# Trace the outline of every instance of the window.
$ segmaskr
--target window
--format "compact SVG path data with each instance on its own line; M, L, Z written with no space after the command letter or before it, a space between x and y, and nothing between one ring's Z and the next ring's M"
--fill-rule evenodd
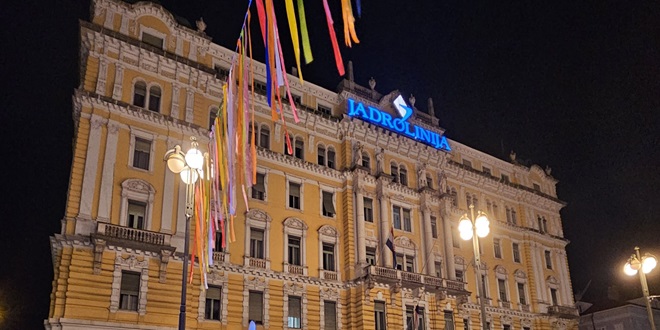
M335 210L333 200L333 193L325 191L322 191L322 215L328 217L334 217L335 215Z
M415 261L413 256L404 254L396 254L396 257L397 269L406 271L407 272L415 272Z
M546 268L548 269L552 269L552 263L551 256L551 252L546 250L545 252L545 256Z
M336 330L337 328L336 302L332 301L326 301L328 300L324 301L324 330Z
M372 222L374 221L373 214L373 200L370 198L363 197L364 219L364 220L368 222Z
M300 297L288 296L288 327L297 329L301 328L301 301Z
M432 237L434 238L438 238L437 227L437 218L433 216L431 216L430 219L431 225L431 229Z
M442 276L442 262L438 261L435 261L434 266L435 264L435 273L436 277L441 278Z
M133 167L146 170L149 170L151 146L152 142L146 139L135 137L135 142L133 154Z
M320 113L324 115L331 116L331 108L318 104L317 109Z
M301 185L297 183L289 182L289 190L288 203L288 207L295 209L301 209L300 204L301 189Z
M445 328L443 329L448 330L454 330L455 328L454 323L453 312L451 311L444 311Z
M465 282L463 277L464 275L463 271L461 270L455 270L455 274L456 280L461 282Z
M501 182L508 183L510 183L510 180L508 175L502 174L501 177Z
M404 231L411 232L412 232L411 213L412 212L408 209L403 209L403 226Z
M538 228L541 233L545 232L543 230L543 221L541 216L537 216Z
M271 148L270 147L269 143L270 141L270 131L268 127L267 126L264 126L260 127L259 132L258 146L267 149Z
M491 176L492 175L491 170L490 168L484 167L482 169L483 173L489 175L487 176Z
M221 299L221 288L214 286L209 286L206 291L205 306L205 319L210 320L220 320Z
M504 279L498 279L498 286L499 300L503 302L504 302L508 301L507 296L506 288L506 284Z
M157 86L152 86L149 90L149 98L148 109L152 111L159 112L160 108L161 91L159 87Z
M513 243L513 256L514 262L520 263L521 262L519 244L517 243Z
M304 160L304 143L301 138L296 138L294 145L294 156L299 159Z
M330 168L334 169L335 167L335 153L334 149L330 148L329 147L327 153L328 151L327 160L328 158L327 166Z
M503 326L503 330L511 330L511 326L507 324L504 324Z
M323 270L334 271L335 271L335 257L334 248L335 248L334 244L327 243L323 243L322 247L323 257Z
M250 257L258 259L264 259L264 230L254 229L250 228Z
M129 200L128 205L127 226L131 228L140 229L145 229L145 223L146 205L145 203Z
M133 105L140 107L144 107L145 106L146 96L146 83L141 81L137 81L134 86L133 99Z
M463 321L464 326L464 330L470 330L470 328L469 319L464 318Z
M558 302L557 289L551 288L550 290L552 302L552 305L558 305Z
M257 173L256 178L257 179L251 189L251 197L258 200L265 201L265 194L266 190L265 187L265 174L261 173Z
M254 86L255 92L259 92L261 94L265 95L267 91L267 88L266 83L259 81L255 80L254 82Z
M482 282L485 289L484 296L485 298L489 298L489 289L486 275L481 275Z
M301 266L301 238L293 236L288 236L288 263L294 265Z
M542 222L543 228L543 232L547 233L548 232L547 227L547 221L544 217Z
M368 153L367 152L363 152L362 155L362 164L361 164L363 167L370 168L370 157Z
M222 252L224 251L224 247L223 249L222 244L225 239L226 238L222 235L222 231L216 231L214 248L214 252Z
M401 229L401 208L398 206L393 206L393 225L395 229Z
M320 145L319 145L317 149L317 152L318 164L324 166L326 165L325 156L326 158L326 150L324 146Z
M466 193L466 204L469 209L469 206L472 205L472 195L470 193ZM475 207L476 209L476 206Z
M163 47L163 39L155 36L151 34L144 32L142 32L142 41L145 43L162 49Z
M335 152L333 148L331 147L326 148L325 146L321 145L319 145L317 149L317 163L320 165L329 167L334 169L335 167Z
M405 268L407 272L411 272L411 273L415 271L414 262L414 258L409 256L406 256L405 261Z
M451 194L452 202L452 206L457 207L458 205L457 193L456 189L452 187L449 192L450 196Z
M121 283L120 292L120 296L119 309L123 310L134 311L138 311L138 301L140 285L140 274L126 271L122 271Z
M424 308L420 306L415 307L406 305L406 330L421 330L425 329L424 314Z
M390 172L391 176L392 175L395 182L399 182L399 172L398 167L396 163L391 163Z
M471 161L467 160L464 159L462 162L465 167L472 168L472 164Z
M263 292L251 291L249 293L249 320L253 321L258 324L263 324Z
M405 329L408 330L413 330L414 328L414 306L408 306L407 304L405 313L406 315L406 324Z
M402 165L399 170L399 174L400 180L399 182L403 185L407 186L408 184L407 176L407 172L406 168Z
M380 302L376 301L374 304L374 312L375 330L386 330L386 317L385 302Z
M518 294L519 298L519 303L522 305L527 305L526 298L525 287L524 283L517 283Z
M229 69L219 65L214 65L215 74L218 79L222 80L226 80L226 78L229 74Z
M507 223L512 223L511 213L511 209L508 207L506 207L506 217Z
M214 124L218 114L218 108L212 107L209 113L209 122L208 129L211 130ZM251 139L251 125L249 126L250 130L250 134L248 135L248 139Z
M501 245L500 239L496 238L494 238L493 241L494 248L494 252L495 258L502 258Z
M372 265L376 265L376 252L375 248L366 247L366 260L368 264Z
M408 232L412 232L411 214L410 209L403 208L395 205L393 208L393 218L394 228L399 230L403 230ZM403 221L403 227L401 226Z
M515 210L515 209L512 208L511 210L511 214L512 224L517 225L517 214Z
M301 103L301 96L297 95L292 93L291 96L292 99L294 103L300 105Z
M404 256L400 254L397 254L395 258L396 262L396 269L401 270L403 270L404 265Z

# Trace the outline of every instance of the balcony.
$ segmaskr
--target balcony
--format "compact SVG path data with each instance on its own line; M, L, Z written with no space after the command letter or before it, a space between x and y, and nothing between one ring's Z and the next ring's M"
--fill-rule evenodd
M467 295L470 293L464 289L464 283L459 281L455 281L418 273L407 272L385 267L376 266L370 265L365 268L365 273L368 280L380 283L394 285L400 285L404 287L413 289L423 287L429 292L439 293L440 292L447 292L453 295Z
M286 267L288 269L288 273L295 275L305 275L304 267L303 266L297 265L288 264Z
M213 252L213 262L216 264L222 264L226 262L226 253L224 252Z
M530 312L531 310L529 305L525 304L521 305L520 306L521 311L526 312Z
M248 257L248 265L249 267L266 269L267 267L267 263L265 259L254 258L252 257Z
M500 307L510 309L511 307L511 302L505 301L501 301L500 299L499 303Z
M564 306L554 305L548 307L548 314L551 315L563 318L571 319L575 319L579 318L579 314L577 308L568 306Z
M163 248L170 249L175 249L170 245L171 235L163 233L126 227L102 222L98 222L96 233L91 235L107 240L110 243L132 248L158 252Z
M338 280L338 276L337 272L326 270L320 270L321 274L320 274L322 279L327 280L336 281Z
M403 287L410 288L416 288L424 286L424 278L422 274L401 271L401 278Z

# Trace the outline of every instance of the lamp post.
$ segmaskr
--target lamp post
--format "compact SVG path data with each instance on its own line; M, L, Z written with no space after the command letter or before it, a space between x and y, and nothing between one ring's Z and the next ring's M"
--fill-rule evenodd
M467 213L460 219L458 230L459 228L460 236L463 240L468 240L472 239L473 244L475 264L474 263L475 275L478 286L479 296L481 315L482 329L487 329L487 321L485 305L486 292L484 282L482 279L479 269L481 264L480 260L479 239L487 236L490 230L489 227L489 220L483 212L478 211L475 219L474 205L470 203L470 218Z
M181 147L177 145L172 149L168 150L163 159L167 162L168 169L175 174L179 174L181 179L186 186L186 201L185 216L186 218L184 244L184 259L181 286L181 298L178 329L185 330L186 305L187 287L187 272L189 260L190 228L190 220L194 211L193 205L194 201L194 184L200 176L204 161L204 157L198 149L198 144L195 138L191 136L191 147L185 154L181 151Z
M648 315L652 330L656 330L653 316L653 312L651 307L648 286L645 273L646 274L653 270L657 264L657 259L652 255L647 253L642 257L638 247L635 247L635 254L631 255L624 267L624 272L626 275L633 276L639 273L640 280L642 288Z

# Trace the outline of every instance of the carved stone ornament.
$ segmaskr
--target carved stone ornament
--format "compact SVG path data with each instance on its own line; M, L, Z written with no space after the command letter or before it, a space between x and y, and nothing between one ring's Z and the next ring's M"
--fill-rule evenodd
M524 327L531 327L533 322L532 321L532 320L528 318L524 318L522 319L521 320L521 325Z
M319 234L332 237L337 237L338 235L337 230L331 226L329 225L325 225L321 227L318 229Z
M551 276L548 276L546 280L549 284L558 285L559 283L559 282L553 275L549 275Z
M203 17L200 17L200 19L196 21L196 25L198 33L199 32L203 32L205 31L207 26L203 19Z
M501 265L496 265L494 269L496 273L504 275L507 275L508 273L506 269Z
M269 222L272 220L270 216L264 211L259 209L253 208L251 208L246 214L246 218L248 218L252 220L255 220L265 222Z
M151 194L155 193L155 189L152 185L145 181L140 179L128 179L122 182L122 189L125 191L130 191L142 193Z
M166 249L162 249L161 252L161 257L159 269L159 282L161 283L166 283L167 266L169 262L170 258L174 251Z
M306 294L306 292L305 288L302 284L296 283L285 283L283 287L283 290L284 294L294 295L299 296Z
M337 289L327 288L321 288L319 292L321 300L326 300L337 301L339 298L339 292Z
M143 259L139 261L136 255L131 255L125 258L120 255L117 255L115 262L117 265L121 265L123 267L127 267L131 270L137 270L148 267L148 261L147 259L143 257Z
M407 237L405 236L398 236L400 237L396 237L394 241L395 245L398 246L407 248L414 249L416 248L415 243Z
M502 315L500 318L502 324L511 325L513 321L512 317L508 315Z
M285 219L283 223L285 227L307 230L308 228L304 221L298 218L294 217L290 217L286 219Z
M458 265L465 265L465 261L464 257L463 257L459 255L455 255L454 258L454 263Z
M266 288L267 284L264 278L263 278L255 276L250 278L245 278L244 283L245 286L251 289L262 289Z
M527 277L526 273L520 269L518 269L514 272L514 276L517 278L522 279L526 279Z
M561 320L558 320L552 323L552 329L555 330L562 330L566 329L567 325L565 321Z

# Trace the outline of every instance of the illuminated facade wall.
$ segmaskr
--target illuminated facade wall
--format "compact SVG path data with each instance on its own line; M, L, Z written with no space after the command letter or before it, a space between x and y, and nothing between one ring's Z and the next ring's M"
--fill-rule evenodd
M403 329L409 323L413 307L419 305L423 329L478 328L480 323L470 242L459 241L456 226L470 201L491 216L491 234L482 240L483 260L480 270L487 282L487 316L492 329L559 329L576 327L574 305L559 211L565 205L556 198L555 179L537 166L527 167L504 161L448 139L452 151L439 150L347 115L348 98L396 116L391 104L397 93L385 95L344 80L336 93L289 76L292 92L301 109L299 124L287 118L295 155L285 155L282 124L273 122L262 92L256 96L259 185L248 191L250 211L239 210L236 222L236 243L214 254L215 264L208 275L211 290L202 290L197 272L187 295L187 329L242 329L250 318L261 318L261 328L357 329ZM212 42L202 31L182 25L160 6L146 1L134 4L113 0L99 0L92 3L92 22L80 22L81 82L73 97L75 126L74 151L66 209L61 232L51 238L55 277L46 329L170 329L177 326L184 236L185 186L168 170L161 157L177 143L187 149L192 135L205 144L210 120L221 100L222 82L234 53ZM410 122L442 136L436 117L415 110ZM393 226L397 256L393 256L384 244ZM265 81L264 65L255 64L257 80ZM401 270L392 269L395 259Z

